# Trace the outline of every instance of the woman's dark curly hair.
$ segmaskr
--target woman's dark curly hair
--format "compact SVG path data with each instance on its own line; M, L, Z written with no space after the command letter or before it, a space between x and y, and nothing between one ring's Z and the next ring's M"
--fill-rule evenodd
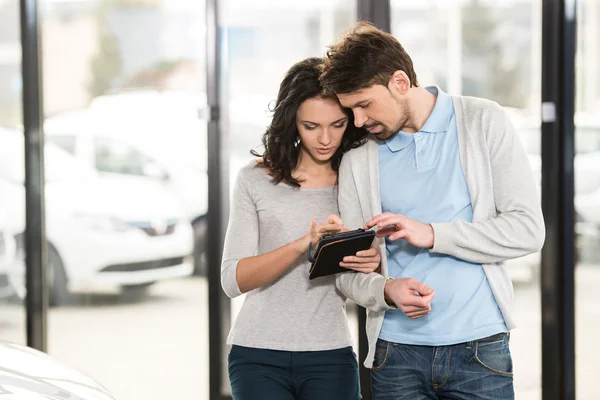
M296 187L300 187L300 181L292 177L292 172L297 166L300 149L298 145L300 139L296 123L297 110L304 101L315 98L338 100L336 96L325 92L319 81L323 59L319 58L308 58L295 64L289 69L281 83L273 112L273 118L262 138L262 142L265 148L264 154L260 154L252 149L251 154L263 159L261 166L269 169L274 183L284 182ZM347 126L342 139L341 145L331 159L331 165L334 171L338 171L343 154L353 148L358 147L366 142L367 134L366 130L355 127L353 113L347 109L342 109L348 117Z

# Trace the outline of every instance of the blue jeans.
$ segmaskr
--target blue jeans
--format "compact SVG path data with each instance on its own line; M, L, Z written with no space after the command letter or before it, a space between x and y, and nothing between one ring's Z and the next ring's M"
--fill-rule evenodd
M361 398L360 392L358 366L357 359L351 347L324 351L301 352L279 351L244 347L233 345L228 358L228 368L233 400L357 400Z
M425 399L482 400L514 400L512 361L509 346L509 334L502 333L483 339L454 345L434 347L430 346L404 345L378 339L372 373L372 400L398 400L402 399L419 400Z

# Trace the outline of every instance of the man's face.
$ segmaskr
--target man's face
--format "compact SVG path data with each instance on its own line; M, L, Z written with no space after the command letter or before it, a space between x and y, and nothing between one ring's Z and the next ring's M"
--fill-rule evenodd
M337 95L340 102L345 108L349 108L353 111L355 124L358 127L364 127L372 134L382 141L390 138L403 128L410 116L407 98L397 93L391 88L381 85L374 85L367 88L359 90L355 92Z

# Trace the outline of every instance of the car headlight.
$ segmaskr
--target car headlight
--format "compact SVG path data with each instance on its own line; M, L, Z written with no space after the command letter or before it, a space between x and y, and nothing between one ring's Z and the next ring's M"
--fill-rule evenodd
M115 217L100 215L89 215L79 214L75 216L81 221L81 222L94 229L101 231L118 232L122 232L127 231L133 229L126 222L119 219Z

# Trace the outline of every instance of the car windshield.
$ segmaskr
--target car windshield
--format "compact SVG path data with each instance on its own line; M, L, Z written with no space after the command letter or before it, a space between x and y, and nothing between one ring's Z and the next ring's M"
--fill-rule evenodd
M20 184L24 183L25 175L24 142L22 134L17 132L8 131L0 131L0 177L9 181ZM45 175L46 181L59 181L82 180L90 177L94 175L94 171L88 168L72 156L59 148L51 144L46 144L44 156L45 158Z
M575 150L577 154L583 154L596 152L600 152L600 127L576 127L575 134ZM519 130L519 135L525 149L528 154L541 154L541 137L539 128L527 128Z

